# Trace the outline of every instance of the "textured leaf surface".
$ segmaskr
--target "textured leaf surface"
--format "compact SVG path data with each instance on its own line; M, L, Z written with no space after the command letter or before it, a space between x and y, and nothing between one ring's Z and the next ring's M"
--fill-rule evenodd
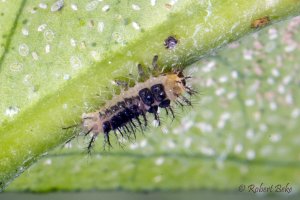
M63 131L62 127L79 122L81 114L99 107L110 96L114 93L110 82L120 76L127 76L131 72L135 78L137 62L146 65L150 65L153 55L157 54L160 58L160 66L165 67L180 65L184 67L197 60L206 53L259 28L285 18L299 13L300 2L293 0L261 1L252 0L198 1L127 1L112 0L108 1L90 1L60 0L42 1L38 0L30 1L1 1L1 29L0 94L1 99L0 104L0 183L1 189L11 180L29 166L42 154L62 143L74 133ZM179 43L174 50L169 50L164 47L163 42L169 35L174 35L179 38ZM257 23L257 19L265 19L264 23Z
M172 122L165 117L163 126L159 128L152 128L143 135L139 135L135 143L127 143L123 151L114 139L114 148L108 152L102 152L103 138L99 137L95 151L92 156L85 155L83 150L89 138L72 141L72 147L67 146L63 149L59 148L51 152L29 169L10 185L9 191L29 190L39 192L62 190L91 190L95 189L106 190L124 189L129 190L169 190L179 189L186 190L197 189L230 190L237 191L239 185L259 184L284 186L288 184L293 188L292 193L299 191L300 187L300 154L299 150L300 138L298 133L300 116L299 93L299 70L300 17L278 24L246 38L241 41L228 45L227 49L190 66L186 71L194 76L193 83L201 93L194 100L194 107L183 112L178 107L177 115L182 117ZM276 193L284 196L288 193Z

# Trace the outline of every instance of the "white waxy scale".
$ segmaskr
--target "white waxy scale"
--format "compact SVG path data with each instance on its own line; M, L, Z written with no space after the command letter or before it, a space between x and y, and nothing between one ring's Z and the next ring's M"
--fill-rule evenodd
M146 139L143 139L140 143L140 147L142 148L146 147L148 143Z
M100 21L99 23L98 21L98 25L97 28L98 32L103 32L105 26L104 22Z
M69 80L70 79L70 75L68 74L64 74L63 77L64 80Z
M47 9L48 5L47 7L47 4L43 3L41 3L40 2L39 7L43 9Z
M37 30L39 31L37 32L41 32L44 31L47 26L47 24L40 24L42 25L38 26Z
M101 58L101 54L99 52L95 51L91 51L90 53L93 59L97 61L99 61Z
M135 4L132 4L132 9L138 11L141 9L139 5Z
M56 1L56 2L52 4L51 8L51 12L55 12L61 10L63 8L64 4L64 0L60 0Z
M12 117L17 114L20 110L18 107L14 106L12 106L8 107L5 111L5 115L9 117Z
M200 129L202 133L209 133L213 131L213 128L211 124L205 122L201 122L197 124L196 123L197 128L199 128Z
M228 81L228 77L226 76L222 76L219 78L219 82L222 83L226 83Z
M243 148L243 145L241 144L237 144L236 146L235 144L234 151L234 152L238 154L242 152Z
M233 79L237 79L238 77L238 72L237 71L233 71L231 72L231 76Z
M51 48L49 44L48 43L45 47L45 51L47 54L50 53Z
M252 129L248 129L246 132L246 137L249 139L253 139L255 135L254 131Z
M255 103L256 102L252 99L248 99L245 101L245 105L249 107L253 106Z
M29 53L29 47L25 44L24 43L19 45L19 49L18 50L20 55L23 56L27 56Z
M236 96L236 92L231 92L227 94L227 98L230 100L234 99Z
M185 148L190 148L190 147L192 143L192 138L191 137L187 137L186 139L185 137L184 143L185 144L183 144Z
M44 34L44 38L49 42L53 41L54 37L54 32L51 30L49 29L45 31Z
M223 95L226 91L225 88L218 88L215 92L216 95L219 96Z
M29 34L29 33L28 29L24 28L23 27L21 31L24 36L28 36Z
M204 154L208 156L212 156L215 155L215 150L210 147L206 146L201 146L200 149L200 151Z
M95 0L90 2L86 5L85 9L88 11L91 11L97 8L97 7L99 3L99 1Z
M156 0L150 0L150 2L151 6L155 6L156 4Z
M71 4L71 9L75 11L77 11L78 10L78 6L75 4Z
M38 60L39 58L37 53L36 52L32 52L31 54L34 60Z
M274 133L276 134L272 134L270 137L270 141L274 143L279 142L281 139L281 135L278 133Z
M280 73L278 69L274 68L272 70L272 75L275 77L279 77L280 75Z
M274 110L272 111L277 110L277 106L276 102L270 102L269 106L271 110Z
M294 108L296 109L292 110L291 115L292 118L298 118L300 115L300 108Z
M246 154L247 159L249 160L253 160L254 159L256 155L254 150L248 150Z
M46 159L44 162L45 165L51 165L52 164L52 160L50 159Z
M77 69L81 67L82 65L81 60L76 56L72 56L70 59L70 63L72 68L75 69Z
M139 24L136 22L132 22L132 25L134 29L139 30L141 29Z
M155 164L159 166L163 164L165 159L162 157L160 157L155 160Z
M14 62L16 63L13 63L9 66L10 70L14 72L18 72L22 71L23 67L23 64L18 62Z
M71 37L70 42L71 46L74 47L76 46L76 40L72 38Z
M102 11L105 12L109 11L110 10L110 6L109 5L105 5L102 7Z

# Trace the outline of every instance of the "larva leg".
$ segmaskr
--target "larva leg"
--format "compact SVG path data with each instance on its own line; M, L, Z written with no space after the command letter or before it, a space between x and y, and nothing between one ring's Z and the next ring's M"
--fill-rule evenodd
M158 122L158 126L162 125L161 124L159 116L157 110L156 110L153 112L155 120Z
M129 134L130 132L130 131L126 125L123 125L123 128L124 126L126 130Z
M169 114L168 109L166 107L165 109L167 117Z
M76 124L66 127L61 128L64 130L69 130L67 129L78 127L79 124Z
M109 148L112 147L112 146L110 142L109 133L104 133L104 150L107 142L108 146L109 144Z
M124 129L123 131L119 128L116 129L118 130L122 137L124 137L124 134L126 135L126 131ZM124 133L123 132L124 130Z
M172 120L176 119L175 118L175 115L173 109L172 110L171 106L168 107L171 112L172 116Z
M186 98L187 97L181 96L181 98L188 106L192 106L191 101Z
M138 118L140 117L138 117L133 118L137 121L140 128L143 134L143 127L140 119ZM134 123L133 122L133 124L134 124Z
M95 140L97 136L97 134L94 134L90 140L87 148L89 154L91 154L91 150L95 141Z
M158 121L158 126L162 125L161 124L159 116L157 112L155 113L154 114L155 120Z
M136 126L134 125L133 127L132 123L133 124L132 120L130 121L128 122L130 123L128 123L130 127L131 131L131 132L134 136L135 140L136 138L136 134L135 133L136 131L135 130Z
M92 128L88 130L84 135L85 136L86 136L94 129Z

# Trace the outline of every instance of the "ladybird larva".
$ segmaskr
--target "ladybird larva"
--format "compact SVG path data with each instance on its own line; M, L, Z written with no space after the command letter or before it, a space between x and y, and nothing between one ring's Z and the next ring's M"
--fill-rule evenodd
M133 134L135 138L135 132L139 127L142 131L148 125L148 121L147 117L149 113L153 115L154 119L158 121L158 125L160 125L160 121L158 109L165 109L166 113L174 118L175 118L171 103L173 102L182 106L191 105L191 101L183 95L186 93L190 96L196 93L195 91L186 85L186 80L192 77L184 76L182 70L175 70L167 73L162 73L157 76L150 76L145 81L137 83L134 87L128 88L128 85L117 81L118 85L126 85L127 90L123 90L120 94L115 96L109 101L105 105L102 109L89 113L84 113L82 116L82 124L85 131L85 135L92 134L92 135L87 148L89 153L97 136L102 132L104 136L104 147L106 143L111 147L110 136L111 131L117 136L117 131L123 137ZM145 73L140 63L138 66L138 72L141 79L145 79ZM154 56L152 64L154 72L158 70L157 60L159 56Z

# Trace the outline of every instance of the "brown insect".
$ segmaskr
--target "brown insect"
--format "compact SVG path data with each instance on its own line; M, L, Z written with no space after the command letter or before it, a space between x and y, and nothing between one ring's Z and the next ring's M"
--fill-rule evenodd
M271 19L270 21L270 18L267 16L260 18L253 21L252 20L251 27L252 28L260 28L265 26L270 23Z

